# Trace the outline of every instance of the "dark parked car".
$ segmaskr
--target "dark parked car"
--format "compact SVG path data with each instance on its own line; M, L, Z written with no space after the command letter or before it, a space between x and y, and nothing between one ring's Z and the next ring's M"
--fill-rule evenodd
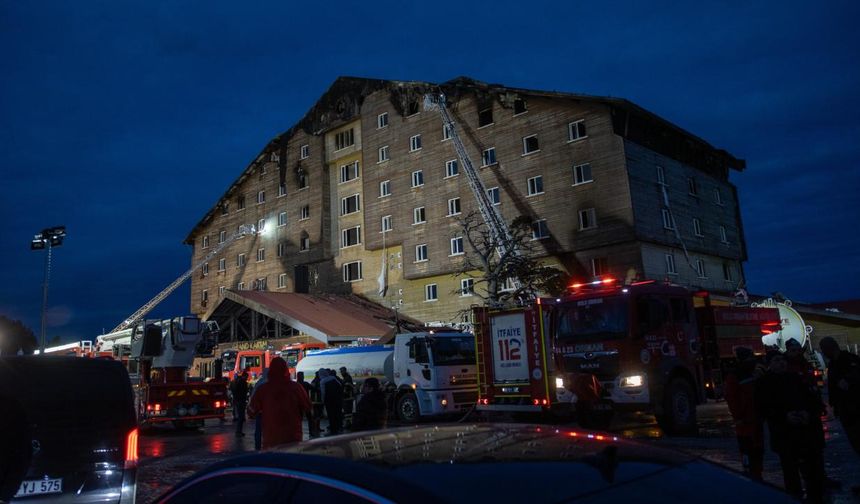
M3 408L0 423L0 501L43 502L134 502L137 464L137 425L133 402L133 393L127 373L121 363L109 360L68 357L36 356L0 357L0 402Z
M684 454L602 434L547 426L496 424L449 424L437 426L422 426L338 436L287 446L265 453L241 457L217 464L182 482L158 501L165 503L269 502L273 503L304 502L364 503L369 502L452 502L473 504L483 502L606 502L667 503L795 502L788 495L773 487L751 481L740 474Z

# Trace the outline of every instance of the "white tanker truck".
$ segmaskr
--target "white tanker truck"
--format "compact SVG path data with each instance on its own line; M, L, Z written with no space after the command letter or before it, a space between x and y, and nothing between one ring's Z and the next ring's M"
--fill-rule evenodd
M388 395L388 402L402 422L414 422L420 418L454 413L466 410L474 405L477 399L477 377L474 336L464 333L441 332L399 333L393 345L380 345L336 348L310 352L297 364L296 371L303 372L306 380L311 380L315 372L322 368L337 370L344 366L352 376L357 386L367 377L377 377Z

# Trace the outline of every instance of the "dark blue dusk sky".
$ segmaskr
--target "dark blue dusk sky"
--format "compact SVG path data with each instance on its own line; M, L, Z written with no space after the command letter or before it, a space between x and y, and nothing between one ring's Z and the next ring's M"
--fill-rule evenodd
M349 2L250 2L250 7L235 2L7 1L0 1L0 316L24 320L38 335L44 254L28 250L33 233L61 223L69 228L67 242L56 252L50 290L50 336L87 340L116 325L189 267L190 249L181 240L270 139L295 124L337 77L342 75L441 82L460 75L516 87L616 96L630 100L748 161L747 172L731 174L739 190L750 259L745 268L751 291L766 294L777 290L799 301L822 301L860 297L860 233L854 229L860 215L860 35L860 2L708 2L696 7L676 2ZM165 317L189 312L189 293L187 284L153 313Z

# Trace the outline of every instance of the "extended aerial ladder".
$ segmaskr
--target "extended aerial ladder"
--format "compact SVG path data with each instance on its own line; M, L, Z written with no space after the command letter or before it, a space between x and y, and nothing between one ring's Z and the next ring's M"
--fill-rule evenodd
M519 257L523 254L516 245L509 228L499 210L490 199L486 188L473 164L457 131L456 124L446 106L446 98L443 92L435 95L429 94L424 96L424 110L438 110L445 128L449 134L468 180L469 186L473 192L476 199L479 211L490 232L499 256L504 257L510 255L514 257ZM516 277L509 278L518 290L522 285Z
M195 272L235 240L245 236L256 232L254 225L241 225L232 235L212 249L203 259L196 263L159 293L116 327L109 332L108 335L122 331L134 325L174 291Z

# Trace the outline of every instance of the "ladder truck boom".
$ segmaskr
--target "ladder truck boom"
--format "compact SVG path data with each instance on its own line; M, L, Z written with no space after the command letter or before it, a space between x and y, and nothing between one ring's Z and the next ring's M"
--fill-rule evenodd
M518 257L522 255L520 250L516 246L510 231L500 211L489 198L486 188L473 164L459 135L451 115L446 106L446 97L442 92L437 95L425 95L424 102L425 110L438 110L440 114L444 127L448 131L467 178L470 187L477 201L479 211L490 232L493 239L496 243L499 256L503 257L508 254ZM510 278L516 288L521 286L518 278Z
M174 291L196 271L231 243L237 239L247 235L252 234L256 231L253 225L243 225L223 242L214 247L202 260L196 263L159 293L107 334L112 334L131 327L139 321L162 301Z

